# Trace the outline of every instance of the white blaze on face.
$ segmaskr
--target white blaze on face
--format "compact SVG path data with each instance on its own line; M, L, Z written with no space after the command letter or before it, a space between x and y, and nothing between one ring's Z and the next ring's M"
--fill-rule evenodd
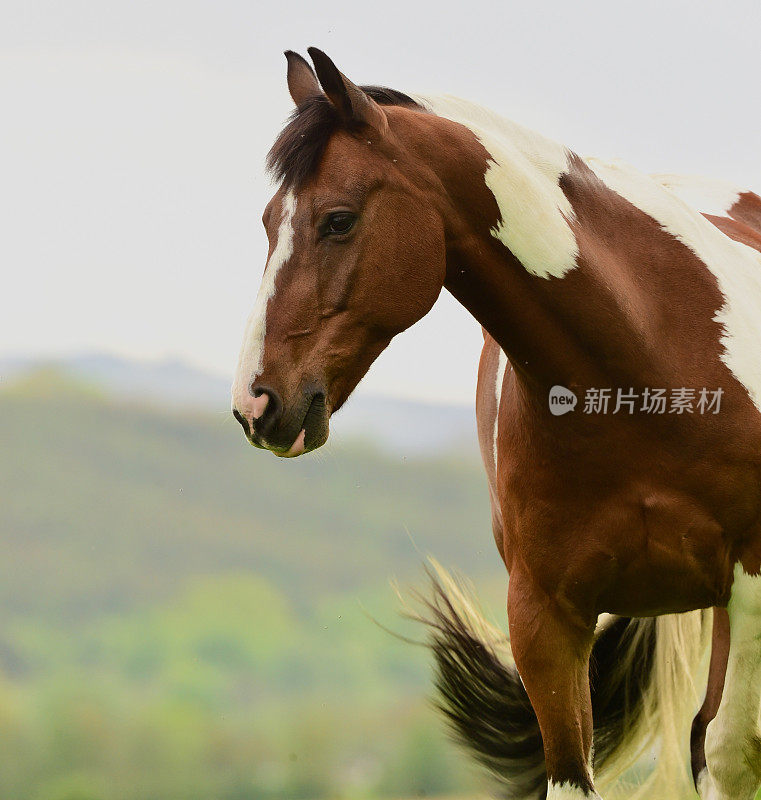
M542 278L561 277L577 266L578 246L568 220L575 219L572 206L559 185L560 178L568 169L569 151L561 145L473 103L448 96L435 98L421 97L414 98L437 115L461 124L471 130L490 155L484 181L498 204L501 219L491 233L508 248L529 273Z
M275 292L275 284L278 273L292 255L294 235L293 220L296 208L296 196L290 189L283 198L281 212L281 221L278 229L275 247L267 263L253 309L247 322L232 390L233 405L243 413L243 406L252 401L248 388L263 370L264 346L266 331L266 318L268 305Z
M713 318L724 327L721 342L724 349L721 359L745 389L757 408L761 411L761 358L759 354L761 329L761 253L728 237L673 191L652 178L620 162L606 162L596 159L587 159L587 164L606 185L659 223L661 227L693 251L715 277L725 302ZM719 200L724 204L732 198L725 193Z

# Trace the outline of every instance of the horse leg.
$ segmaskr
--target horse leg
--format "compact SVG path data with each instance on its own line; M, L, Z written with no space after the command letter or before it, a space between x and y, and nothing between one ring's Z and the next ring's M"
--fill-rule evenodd
M511 575L508 593L508 611L512 649L516 665L538 720L543 742L548 780L547 800L580 800L584 798L599 798L594 789L591 770L593 724L589 677L589 659L593 643L594 621L587 626L575 621L549 596L520 574Z
M730 633L729 616L726 608L716 607L713 611L713 625L711 651L708 680L705 700L693 721L691 735L691 761L693 778L697 787L698 777L706 766L705 747L706 730L709 723L716 717L722 697L729 653Z
M750 577L738 564L728 607L730 627L730 644L725 684L717 716L707 727L705 749L707 765L699 777L698 789L702 800L752 800L761 781L759 777L759 765L761 753L758 719L761 702L761 577Z

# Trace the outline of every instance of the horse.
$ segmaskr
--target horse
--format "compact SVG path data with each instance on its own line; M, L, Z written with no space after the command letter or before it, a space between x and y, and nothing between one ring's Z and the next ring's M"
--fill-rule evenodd
M698 179L646 175L625 164L586 157L471 102L354 84L317 48L309 48L312 64L288 50L287 84L296 108L268 154L268 167L279 187L262 215L270 245L264 274L246 328L232 390L232 409L251 444L288 459L312 451L328 440L330 420L390 341L426 315L445 287L484 329L475 406L497 548L506 568L509 642L485 622L465 592L445 576L436 579L429 617L442 707L456 733L500 780L504 797L558 800L600 798L599 787L648 755L658 727L659 754L646 786L651 797L671 798L694 785L703 800L751 800L759 784L761 666L761 198L749 190Z

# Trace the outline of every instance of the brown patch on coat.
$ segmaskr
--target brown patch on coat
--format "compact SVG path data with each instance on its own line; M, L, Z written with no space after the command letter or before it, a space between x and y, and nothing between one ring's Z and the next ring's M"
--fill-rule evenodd
M761 197L751 191L741 192L738 199L728 211L729 216L747 225L758 232L761 232Z
M740 220L714 216L706 214L704 216L724 233L732 239L755 249L761 251L761 218L759 221L759 228L755 228Z

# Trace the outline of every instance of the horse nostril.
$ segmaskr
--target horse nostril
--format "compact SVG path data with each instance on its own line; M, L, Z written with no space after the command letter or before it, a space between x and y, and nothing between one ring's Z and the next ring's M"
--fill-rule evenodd
M255 396L251 406L252 410L252 419L255 420L263 417L270 399L270 396L265 392L263 392L257 396Z
M269 387L259 385L250 387L250 392L254 398L252 405L252 424L257 433L263 435L269 430L276 425L282 413L283 403L277 392Z

